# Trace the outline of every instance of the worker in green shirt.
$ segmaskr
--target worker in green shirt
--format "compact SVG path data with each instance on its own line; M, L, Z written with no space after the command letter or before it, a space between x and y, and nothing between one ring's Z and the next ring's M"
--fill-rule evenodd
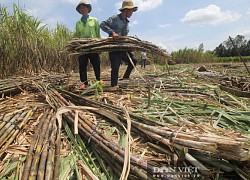
M81 19L77 21L76 26L76 37L81 38L100 38L100 30L99 23L97 19L97 18L89 16L89 12L90 13L92 9L91 4L87 3L87 1L85 0L81 0L77 6L76 8L77 12L81 14L82 15ZM89 60L93 67L96 79L96 80L100 81L100 58L99 54L95 53L90 53L88 54L80 55L78 58L79 64L79 68L80 80L82 83L79 88L81 90L85 89L88 87L87 68L87 67Z

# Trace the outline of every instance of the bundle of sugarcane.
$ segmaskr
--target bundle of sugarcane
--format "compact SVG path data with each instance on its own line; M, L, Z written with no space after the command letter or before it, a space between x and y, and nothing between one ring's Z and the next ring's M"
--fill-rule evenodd
M18 134L23 127L28 121L29 119L36 110L36 108L31 109L27 108L24 108L17 110L10 113L2 114L0 115L2 116L0 120L0 157L4 152L15 139ZM8 111L9 110L5 111L8 112Z
M153 121L149 119L140 117L130 114L133 119L132 123L133 127L139 130L154 139L162 141L163 144L170 146L175 144L202 151L206 151L213 155L217 157L226 158L231 160L235 160L242 161L250 160L250 148L249 143L250 139L238 133L234 133L218 127L217 126L215 135L215 127L210 128L210 124L202 124L198 125L194 123L180 117L179 116L178 120L180 124L184 124L189 128L182 128L179 126L174 126L169 124L161 123L157 121ZM63 90L59 90L65 93L65 97L70 96L75 98L70 98L71 101L80 104L94 107L103 108L107 109L113 112L118 116L123 112L120 109L114 106L97 102L94 102L86 98L75 95L72 93ZM229 134L232 136L223 136L223 134ZM203 133L207 131L206 135ZM119 118L123 119L122 117Z
M161 152L169 151L172 153L174 153L173 149L182 150L186 148L189 149L189 153L185 153L185 156L188 161L195 166L198 162L203 172L202 173L206 174L209 170L205 167L199 162L192 157L193 156L199 160L201 157L201 162L208 162L218 168L218 162L221 158L227 161L233 160L242 162L250 160L249 151L250 153L250 148L249 143L250 139L246 136L234 132L230 130L226 130L218 127L212 127L208 124L204 123L198 124L188 121L180 117L176 114L178 120L171 120L179 124L183 124L180 126L176 126L140 117L130 114L130 116L132 119L132 130L138 134L140 131L142 136L149 137L153 142L157 142L168 147ZM62 90L60 91L64 97L77 104L107 109L111 111L125 123L125 119L121 116L122 112L119 108L108 104L104 104L99 102L95 102L89 99L75 95L75 94ZM224 168L227 172L229 167L230 172L237 170L230 168L232 164L227 163ZM205 154L209 155L213 160L209 160L202 158Z
M89 38L83 39L74 39L68 43L67 48L72 54L76 54L97 53L105 51L143 51L157 54L161 56L167 57L171 57L170 56L166 51L166 50L159 47L147 41L144 41L134 37L128 36L123 36L118 39L110 38L97 38L93 39Z
M109 138L99 129L98 125L88 120L78 112L79 118L77 118L78 123L77 128L80 134L86 141L90 141L91 146L92 146L99 152L102 157L110 167L120 175L123 170L123 164L125 160L124 156L126 153L124 149L117 143L113 141ZM53 107L57 108L62 107L66 107L58 110L63 112L67 112L67 108L74 111L70 111L67 113L63 114L63 117L71 127L76 127L75 125L76 117L76 113L74 110L78 111L77 107L74 106L74 104L70 103L65 99L55 90L51 89L46 91L47 99ZM130 155L131 163L129 169L131 173L129 176L137 176L142 179L146 179L148 175L146 174L148 173L152 174L155 168L147 161L134 155ZM115 122L118 122L112 113L107 111L103 109L92 108L90 107L86 107L86 112L90 113L90 112L101 115L107 118L111 118L111 120L113 116ZM85 107L79 107L80 112ZM72 110L71 108L66 106L71 106ZM111 162L111 158L113 161ZM122 124L119 125L123 126Z
M22 174L22 180L31 179L59 179L60 155L60 135L58 135L58 131L55 119L55 114L52 109L47 109L43 115L35 131L26 159L24 167Z
M44 82L51 83L55 85L61 85L67 82L68 75L64 74L43 74L39 75L30 77L17 77L9 79L0 80L0 95L1 97L10 96L10 95L13 96L20 93L20 92L24 91L25 88L27 88L27 85L32 83L33 82Z
M242 161L250 160L249 151L249 138L233 132L229 131L226 133L231 133L231 136L218 135L226 131L221 129L221 132L214 134L206 128L184 120L180 118L179 120L189 128L185 128L170 126L164 123L152 122L152 120L135 116L131 114L132 121L132 131L137 134L139 133L145 139L151 139L152 143L157 142L163 146L166 151L175 154L174 148L178 151L182 151L189 148L189 152L185 152L185 158L194 166L199 166L201 173L205 175L209 174L211 172L200 162L194 158L193 153L198 159L197 153L198 155L207 154L213 158L218 159L222 158L229 161L233 160ZM97 130L96 126L92 124L80 117L79 119L80 125L78 126L79 132L84 139L88 140L89 138L95 143L91 144L99 150L102 149L104 150L103 154L110 158L109 152L115 151L116 157L117 164L121 164L124 153L123 149L118 145L114 145L114 143L104 136L102 132ZM101 107L113 112L115 111L115 114L125 125L126 121L120 108L89 100L71 93L67 93L64 97L75 96L69 100L74 101L78 104L95 107L99 107L89 111L108 117L112 120L112 116L104 113L99 108ZM156 167L160 166L149 161L148 162L148 166L144 168L144 163L140 164L136 163L138 160L136 155L132 155L131 162L133 165L142 169L152 175L152 163ZM71 105L55 91L54 91L50 98L53 98L53 102L57 102L55 106L58 107ZM75 115L74 112L70 112L64 116L68 123L74 126L74 119ZM132 167L131 174L136 173ZM141 157L140 161L145 162ZM113 119L116 124L118 122ZM61 92L65 92L62 89Z

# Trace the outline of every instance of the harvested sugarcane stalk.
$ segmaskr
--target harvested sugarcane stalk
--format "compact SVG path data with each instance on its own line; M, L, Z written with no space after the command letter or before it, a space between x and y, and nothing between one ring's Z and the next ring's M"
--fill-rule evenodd
M22 121L17 125L18 124L12 125L6 132L5 130L5 135L7 135L8 134L8 138L7 136L6 141L3 147L2 143L3 144L2 142L1 144L2 148L0 150L0 157L1 155L8 147L14 140L19 132L22 128L28 121L29 119L36 110L36 108L34 108L34 109L27 112L26 115ZM15 129L16 130L12 130L14 127ZM9 135L8 132L9 132L10 132ZM20 116L19 118L21 118ZM9 131L11 130L11 132Z
M32 142L36 142L35 143L31 143L27 156L26 161L22 175L22 179L28 179L28 178L30 171L31 166L33 157L33 152L35 151L35 147L36 145L42 130L42 127L46 124L45 119L47 117L48 111L46 111L43 117L43 119L42 119L37 127L37 129L34 135L33 134Z
M168 146L173 146L177 148L178 149L182 149L182 146L187 147L194 149L199 150L202 152L206 151L209 152L216 157L219 157L230 158L233 160L238 160L240 159L235 157L231 151L231 155L227 156L226 157L226 153L222 154L220 150L227 152L226 151L226 145L226 141L231 142L231 145L234 150L246 147L243 143L238 142L233 139L228 137L218 136L214 136L214 141L210 133L209 137L199 137L199 135L191 134L193 133L183 134L181 131L178 137L178 132L177 132L173 135L172 139L173 143L165 139L161 135L167 136L171 136L171 133L172 135L174 131L160 126L155 128L153 127L142 125L136 122L132 121L132 123L133 127L138 129L142 132L159 141ZM244 154L237 152L237 156L243 157L243 156L247 158L242 159L240 160L245 160L250 158ZM109 146L110 144L106 144L104 139L107 139L105 138L103 139L98 136L95 137L100 141L103 141L105 145ZM92 125L92 128L95 128L93 124L88 124L90 125L88 128L86 125L82 124L83 122L81 123L84 129L88 129ZM71 119L71 123L73 123L74 115L71 114L71 117L67 117ZM117 147L113 148L115 147L110 146L113 150L117 150ZM88 134L92 132L91 128L88 132ZM218 154L216 156L216 149L218 150ZM159 135L152 133L152 131L159 134ZM120 154L120 151L117 151L118 154ZM151 172L148 168L147 171ZM61 96L59 99L63 99ZM99 103L99 107L102 106ZM109 108L106 105L105 108ZM147 127L146 130L143 128ZM200 141L201 142L196 142L196 141ZM60 103L61 105L64 103ZM66 104L64 105L68 105L70 104ZM84 131L85 133L88 131ZM100 132L96 134L96 135L100 133ZM65 100L62 101L66 102ZM207 139L207 142L203 142L206 141ZM192 123L191 122L190 127ZM169 132L167 131L170 130ZM139 164L134 164L137 165Z
M91 141L94 140L94 147L95 145L95 144L99 144L98 148L100 146L105 149L106 153L112 155L113 158L113 153L117 153L116 157L120 164L122 161L120 158L124 156L124 150L123 150L117 145L106 140L104 140L108 138L102 138L97 134L96 133L92 134L95 130L96 129L92 129L82 120L80 120L82 126L78 126L80 134L85 137L86 140L90 138L91 136ZM140 160L136 157L135 156L131 156L131 161L133 165L139 166L145 170L149 173L151 173L153 172L153 168L152 166L141 159ZM68 121L72 126L74 122L74 116L71 111L70 113L64 115L65 118L69 120ZM60 104L54 105L52 105L56 107L59 105L63 105L63 101L66 102L65 100L61 100L63 99L57 92L54 97L59 96L58 101L53 101L58 103ZM138 171L137 168L133 168L133 166L131 166L131 171ZM139 172L135 173L138 174ZM48 91L47 94L48 96ZM69 103L65 104L66 105ZM110 152L113 151L112 153Z
M18 131L20 128L18 125L18 121L22 120L26 115L28 112L29 111L25 111L20 114L17 114L12 118L8 121L3 120L2 126L3 126L0 131L0 146L3 147L3 144L6 143L11 136L15 133L15 129L14 129L15 127ZM1 153L2 151L2 150L0 151Z
M50 143L46 142L43 148L43 150L41 154L41 157L38 170L37 179L39 180L43 180L45 175L46 163L47 158L48 154L48 147L49 145L48 144Z
M22 177L23 180L28 179L58 179L58 170L55 168L59 168L59 166L54 164L55 159L55 146L56 138L60 138L61 137L57 137L57 130L56 128L54 114L52 109L48 109L43 116L37 128L37 130L33 137L33 141L34 143L30 146L29 151L27 155L27 160L26 160L23 172ZM57 154L58 156L58 151Z
M62 95L71 100L72 100L72 102L83 105L95 107L99 108L99 107L110 110L111 111L116 113L116 115L121 114L122 114L122 110L119 107L108 104L106 104L94 101L90 99L83 97L82 97L78 95L62 89L56 89L57 91L62 93ZM143 122L146 124L152 125L165 126L165 124L160 122L151 120L152 119L145 118L138 116L134 115L136 114L129 113L130 117L137 119L138 121Z
M240 150L240 149L244 150L240 153L241 155L239 159L238 153L236 156L231 156L229 157L236 160L240 159L243 160L250 159L249 155L244 154L248 152L248 150L244 151L245 143L240 142L234 139L224 136L216 136L214 133L214 137L210 133L209 137L203 136L205 137L198 135L200 134L187 135L187 133L183 134L182 132L175 132L174 134L174 130L169 131L161 130L160 131L161 126L157 127L153 126L149 126L149 125L143 123L139 123L135 121L132 121L132 125L136 128L140 130L144 129L143 131L145 134L145 130L149 130L146 132L150 132L156 139L157 136L159 139L165 139L162 137L169 137L173 135L172 139L174 143L188 147L192 148L196 148L202 150L207 150L214 153L221 149L225 150L226 151L229 147L235 150L236 152L236 149ZM217 155L228 157L225 153L220 153L221 151ZM102 105L100 102L98 105L102 107L109 108L107 105ZM169 145L172 143L168 142L165 142L167 140L164 140L165 145ZM84 100L84 104L86 104L91 105L86 102L90 101L86 99L87 100ZM195 124L188 122L191 126L195 126ZM76 100L85 99L82 97L80 99L80 97ZM151 133L154 132L158 134L158 135L154 134L154 135ZM131 117L136 118L136 117L132 115ZM94 102L90 104L94 105ZM140 119L136 119L137 121ZM179 140L178 136L180 136ZM182 121L184 120L179 119ZM118 112L121 113L121 111Z
M93 53L97 52L110 51L144 51L157 54L162 56L165 57L170 58L170 55L163 49L147 41L144 41L134 37L129 36L125 36L123 37L118 38L120 39L108 38L103 38L87 39L89 38L83 39L72 39L74 40L68 42L67 49L73 54L79 55L80 54Z
M54 165L55 163L54 168L53 179L58 180L59 180L60 170L59 172L60 167L60 163L61 163L60 159L61 141L61 135L58 131L58 130L57 126L54 126L53 137L55 137L55 158ZM52 141L53 143L53 140Z
M204 98L200 96L194 97L204 90L204 89L192 87L194 96L190 98L177 94L179 93L183 94L180 87L173 93L179 100L174 100L173 96L162 88L161 89L162 96L152 85L151 93L151 105L148 109L137 107L130 107L131 129L131 163L129 179L139 178L144 179L153 177L154 173L153 170L158 168L165 167L174 169L180 166L184 168L190 166L194 167L199 166L203 172L198 174L204 174L206 178L212 177L218 172L221 176L229 172L236 174L247 179L248 173L245 161L249 161L249 137L243 135L237 131L222 129L222 125L226 125L225 120L233 124L243 126L247 129L249 114L248 102L246 103L239 98L237 103L242 105L236 106L236 101L231 98L224 98L229 102L235 102L228 105L222 105L217 101L212 101L213 94L209 95L208 90L204 92L209 103L202 103L203 101L196 103L191 102L190 99L196 98L200 100ZM79 113L78 120L79 135L74 136L67 140L67 135L62 140L64 148L66 145L70 152L75 149L74 154L78 157L81 153L83 148L87 148L90 150L96 149L95 153L91 152L91 155L86 157L89 161L96 162L97 157L102 160L103 166L91 166L83 161L84 164L89 167L93 174L101 178L105 174L106 179L112 179L112 174L115 172L117 179L121 173L124 162L124 142L126 131L121 128L127 126L126 117L119 105L110 101L111 93L106 94L107 103L112 103L113 105L101 103L101 98L93 101L89 95L88 98L64 91L63 89L52 89L47 83L37 84L41 83L39 78L26 87L31 91L37 94L27 97L28 90L23 88L23 92L17 96L19 97L23 94L28 98L20 99L15 99L15 105L10 105L9 101L13 100L13 97L9 98L7 97L0 101L0 120L2 118L11 120L15 115L31 109L35 103L30 103L27 107L23 107L25 103L30 102L33 97L38 101L39 108L36 118L32 118L33 124L27 124L27 129L31 126L35 127L40 121L49 122L48 117L47 120L38 118L36 123L37 116L42 117L40 113L52 108L55 110L63 106L88 106L92 109ZM60 140L57 127L55 124L51 127L49 138L46 143L44 142L39 159L38 165L34 165L31 178L44 179L47 177L52 177L52 179L58 179L59 172L57 167L60 166L60 156L68 154L64 149L60 155ZM38 129L34 128L25 134L31 143L25 143L26 150L34 144L35 144L31 154L35 153L37 141L42 133L33 140L30 140L32 136ZM67 114L63 115L64 121L70 124L72 134L74 131L73 124L74 126L75 111L69 111ZM140 94L146 106L147 99L146 84L140 89L134 86L135 92ZM70 167L71 172L78 171L81 173L82 166L75 162L74 168ZM13 174L18 172L23 173L23 164L14 166L19 169L12 169ZM133 100L135 94L129 97L124 94L117 98L121 101L125 99ZM112 116L104 113L104 111L108 111L117 117L121 121L118 123L111 118ZM16 152L9 149L3 155L3 161L7 162L9 158L4 155ZM76 139L84 140L76 149L73 143ZM2 168L4 163L0 162L0 175L4 174ZM30 166L35 159L38 160L37 157L32 156ZM13 147L18 146L19 142L14 141ZM24 164L30 161L28 152L27 160ZM211 175L206 176L207 168ZM173 173L174 177L178 177L178 173ZM184 90L190 89L186 86ZM147 162L147 167L143 164ZM40 130L43 129L41 125Z

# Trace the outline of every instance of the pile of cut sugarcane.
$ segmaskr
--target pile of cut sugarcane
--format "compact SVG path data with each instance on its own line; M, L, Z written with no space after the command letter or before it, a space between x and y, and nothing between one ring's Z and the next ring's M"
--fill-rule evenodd
M178 178L185 179L196 178L202 176L209 178L216 176L227 177L231 175L245 179L250 177L247 164L250 160L250 138L235 131L217 126L218 124L227 125L226 120L232 120L233 115L241 121L247 124L248 107L238 102L240 107L244 107L245 111L234 111L225 105L209 101L214 98L201 87L194 89L182 88L189 84L172 79L168 82L167 78L162 82L160 77L155 83L151 76L150 83L131 82L122 90L139 94L144 102L140 105L147 107L143 109L139 106L131 112L126 105L109 104L112 96L120 98L113 102L121 102L123 98L132 101L139 101L138 97L128 96L126 93L120 96L105 91L98 99L93 100L89 97L84 97L66 90L57 85L57 81L62 80L65 76L49 76L18 85L20 92L9 98L4 96L1 100L0 112L2 120L0 131L4 141L0 142L4 148L1 152L0 178L18 177L24 179L66 179L70 177L76 179L88 178L93 179L117 179L121 177L125 179L151 179L159 177L166 179L174 179ZM208 104L187 102L194 97L195 93L201 99L207 98ZM173 99L173 95L167 93L175 93L176 98L181 98L184 102ZM8 87L14 82L4 83L4 87ZM22 134L26 134L26 138L19 140ZM216 122L206 120L209 119L214 120L217 116ZM228 105L235 105L236 101ZM14 146L17 152L13 153ZM213 109L216 105L219 109ZM161 93L156 89L160 88ZM28 127L33 127L30 131ZM10 136L7 132L12 132ZM16 126L20 127L17 131ZM217 113L224 110L225 112Z
M99 38L91 39L93 38L77 39L72 39L74 40L68 42L67 48L71 53L72 54L79 54L94 53L98 53L106 51L110 52L111 51L143 51L157 54L161 56L168 57L169 59L170 55L166 52L166 50L159 47L147 41L141 40L135 37L127 36L122 36L124 37L119 37L119 39L109 38Z

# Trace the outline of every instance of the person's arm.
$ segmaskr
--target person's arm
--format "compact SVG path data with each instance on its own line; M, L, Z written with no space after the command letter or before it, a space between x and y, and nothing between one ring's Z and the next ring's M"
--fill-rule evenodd
M113 32L115 32L112 28L112 24L113 24L115 20L115 16L113 16L109 18L105 21L104 21L100 24L100 28L105 32L109 34L111 36L113 36Z

